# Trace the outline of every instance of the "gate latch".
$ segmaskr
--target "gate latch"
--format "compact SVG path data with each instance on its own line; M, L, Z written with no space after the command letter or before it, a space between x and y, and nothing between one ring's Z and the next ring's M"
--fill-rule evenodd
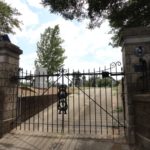
M102 74L102 78L106 78L110 76L109 75L110 73L106 71L103 71Z

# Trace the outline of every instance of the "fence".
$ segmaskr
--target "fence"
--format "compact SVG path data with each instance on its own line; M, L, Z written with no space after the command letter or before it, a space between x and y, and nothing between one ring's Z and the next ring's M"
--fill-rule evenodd
M122 90L122 77L123 73L118 71L119 62L110 65L110 68L102 70L100 68L97 72L94 68L93 71L88 70L88 72L82 71L71 71L62 69L58 72L50 75L46 74L40 74L36 75L25 73L20 69L19 75L12 79L19 79L18 88L17 114L17 118L15 123L16 129L24 130L37 131L59 133L57 132L72 134L91 134L96 135L102 138L113 138L120 135L124 136L125 124L125 113L123 97Z

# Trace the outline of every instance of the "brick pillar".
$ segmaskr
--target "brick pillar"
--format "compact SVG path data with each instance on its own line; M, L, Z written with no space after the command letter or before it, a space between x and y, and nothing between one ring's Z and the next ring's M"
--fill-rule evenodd
M137 126L138 126L137 122L137 118L141 120L142 122L142 119L138 118L137 111L138 113L137 108L135 96L138 94L142 94L145 92L144 89L149 90L149 86L148 85L149 79L146 79L146 77L143 78L143 68L141 64L142 61L147 64L146 65L147 70L150 70L150 28L138 27L140 28L133 28L125 30L122 34L122 43L121 41L122 47L123 63L124 67L125 77L124 83L125 87L125 97L126 113L127 137L130 145L136 145L137 139Z
M17 92L17 83L15 82L13 82L9 79L17 73L19 66L19 55L22 54L22 51L16 46L8 42L2 42L1 40L0 45L0 136L1 138L3 134L9 132L13 127L13 122L16 118L16 110Z

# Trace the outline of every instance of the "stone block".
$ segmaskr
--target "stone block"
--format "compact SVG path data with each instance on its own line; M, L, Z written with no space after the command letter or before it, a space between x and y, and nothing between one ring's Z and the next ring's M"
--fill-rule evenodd
M15 123L13 119L9 119L11 120L7 120L3 121L3 125L2 129L1 133L2 131L2 135L4 135L4 134L9 132L10 131L15 127Z
M4 111L3 116L3 120L15 119L16 117L16 109L12 110L10 110Z
M17 94L17 87L15 85L14 87L10 87L5 90L7 91L5 91L8 96L12 97L12 96Z
M131 116L133 115L134 117L135 112L135 108L132 102L132 105L129 105L128 103L128 111Z
M8 62L8 57L4 55L0 55L0 63Z
M149 150L150 146L150 140L139 133L137 133L136 136L137 150Z
M18 65L19 61L20 60L12 57L9 57L8 60L9 64Z
M126 133L128 142L130 144L135 144L135 127L133 126L129 126L128 125L127 130L126 132L128 133Z
M3 105L3 110L5 111L9 111L15 109L16 109L16 102L9 102L11 103L5 102Z

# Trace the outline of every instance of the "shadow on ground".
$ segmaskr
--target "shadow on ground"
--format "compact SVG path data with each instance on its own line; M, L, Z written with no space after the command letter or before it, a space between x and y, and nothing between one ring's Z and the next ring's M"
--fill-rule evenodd
M15 133L10 133L5 135L4 137L0 139L0 150L129 150L128 145L124 142L117 140L116 141L104 140L88 138L83 138L75 136L61 135L62 134L56 135L49 135L37 134L37 135L30 133L25 132L23 133L17 133L13 132Z

